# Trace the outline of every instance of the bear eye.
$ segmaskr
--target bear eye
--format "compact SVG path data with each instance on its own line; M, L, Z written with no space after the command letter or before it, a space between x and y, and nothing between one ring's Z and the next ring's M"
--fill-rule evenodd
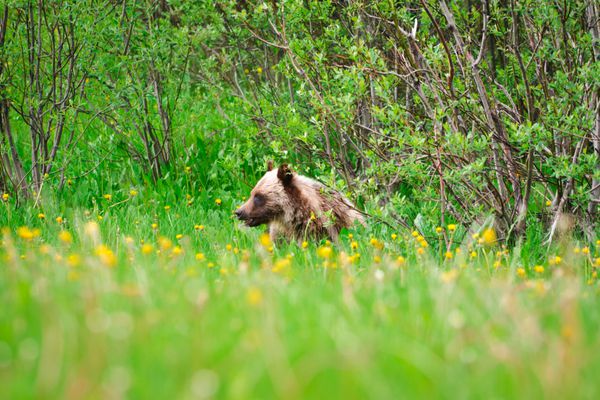
M262 206L265 202L265 198L264 196L260 194L256 194L254 197L254 205L258 207Z

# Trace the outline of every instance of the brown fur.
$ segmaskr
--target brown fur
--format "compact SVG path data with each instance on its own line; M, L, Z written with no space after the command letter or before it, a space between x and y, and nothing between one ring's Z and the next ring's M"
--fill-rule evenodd
M287 165L283 164L276 170L271 169L273 164L269 163L267 172L256 185L252 191L249 200L235 212L238 218L250 226L268 225L271 239L275 240L281 236L301 241L307 238L315 238L328 237L335 241L341 229L345 227L349 227L356 221L365 224L362 216L347 199L337 192L327 188L322 184L314 180L294 173Z

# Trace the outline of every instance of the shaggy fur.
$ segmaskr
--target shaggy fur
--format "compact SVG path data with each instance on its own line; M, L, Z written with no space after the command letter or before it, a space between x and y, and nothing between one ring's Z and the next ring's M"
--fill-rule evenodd
M237 217L251 227L267 224L271 238L274 242L279 237L301 241L308 237L316 239L327 236L333 240L337 239L338 234L343 227L349 227L356 221L364 224L363 217L346 198L339 193L327 188L321 183L293 172L284 164L277 169L271 169L273 164L269 163L267 173L261 178L252 191L249 200L235 212Z

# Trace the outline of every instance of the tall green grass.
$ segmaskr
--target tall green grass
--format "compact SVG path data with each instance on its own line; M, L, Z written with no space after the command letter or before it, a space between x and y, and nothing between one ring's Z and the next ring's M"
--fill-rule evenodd
M600 367L600 297L596 277L598 244L566 240L549 248L541 246L540 235L507 250L499 243L479 243L464 226L445 233L456 238L449 254L438 246L441 240L433 228L418 235L376 224L343 233L338 244L308 243L305 249L296 243L269 243L259 229L241 228L231 217L231 211L240 202L244 192L195 191L187 198L185 189L152 191L137 187L133 197L127 184L116 189L85 197L85 187L67 187L61 196L44 193L36 207L29 203L17 209L12 198L1 204L0 225L4 227L0 255L0 398L566 398L598 398L600 391L596 373Z

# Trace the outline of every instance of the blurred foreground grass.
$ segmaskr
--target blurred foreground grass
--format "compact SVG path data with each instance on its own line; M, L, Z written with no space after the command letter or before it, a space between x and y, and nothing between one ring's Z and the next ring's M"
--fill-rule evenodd
M521 250L532 244L506 249L496 244L494 232L483 229L472 236L465 233L445 252L435 243L442 234L458 236L462 228L451 225L425 238L420 233L344 232L340 244L317 243L273 245L259 230L239 230L222 211L195 213L160 205L154 215L141 205L107 212L73 210L67 217L50 207L45 215L33 209L17 214L6 206L0 251L0 398L400 398L598 398L600 361L600 295L596 269L600 266L599 243L562 243L552 248L532 266Z

